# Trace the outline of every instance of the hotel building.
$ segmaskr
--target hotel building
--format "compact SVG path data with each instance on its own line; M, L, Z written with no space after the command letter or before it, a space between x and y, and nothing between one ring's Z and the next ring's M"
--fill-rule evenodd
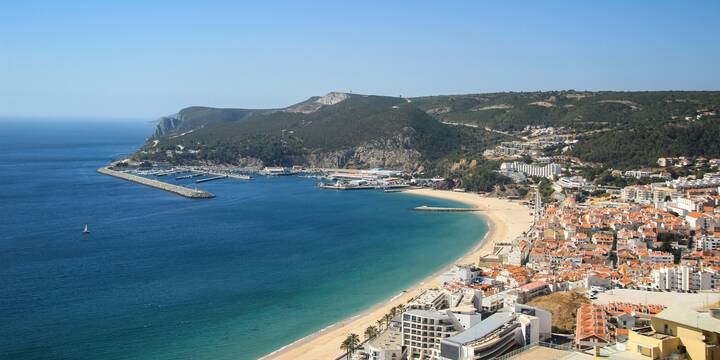
M549 312L525 305L516 305L512 310L497 312L464 331L442 340L440 344L440 360L468 360L493 359L514 349L543 340L551 336L551 316Z
M522 173L528 176L548 178L549 179L554 179L558 177L562 172L562 168L560 165L553 163L543 166L533 165L522 162L514 161L516 162L506 162L501 164L500 171L517 171Z
M402 344L405 346L408 359L438 359L441 340L456 334L461 326L455 323L446 310L432 310L412 309L403 313L402 318Z

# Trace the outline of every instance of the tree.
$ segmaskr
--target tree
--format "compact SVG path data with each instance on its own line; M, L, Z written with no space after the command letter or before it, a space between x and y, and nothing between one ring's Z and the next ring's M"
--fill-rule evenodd
M341 343L340 348L340 349L346 353L346 358L349 359L351 354L352 348L350 344L350 338L349 336Z
M382 330L382 326L384 322L384 320L382 319L378 319L376 322L377 326L379 330Z
M391 322L394 317L392 314L393 313L388 313L383 316L383 320L385 324L386 328L389 327L390 322Z
M347 359L349 359L352 353L357 349L359 344L360 344L360 338L357 334L353 333L351 333L343 342L341 345L340 349L346 351L347 355Z
M365 331L364 334L365 338L369 340L370 339L374 338L377 336L379 332L377 327L373 326L368 326Z

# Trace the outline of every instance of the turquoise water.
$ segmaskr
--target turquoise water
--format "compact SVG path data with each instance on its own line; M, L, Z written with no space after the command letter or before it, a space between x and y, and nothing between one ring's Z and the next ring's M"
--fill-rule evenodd
M470 213L422 213L409 210L418 205L448 206L457 204L405 194L359 191L338 192L316 189L316 181L294 177L260 177L248 182L227 179L198 185L218 196L210 200L189 200L176 195L97 174L94 169L137 148L152 131L150 123L109 121L0 120L0 185L0 359L254 359L393 296L455 259L486 232L486 224ZM83 237L80 232L86 222L92 233Z

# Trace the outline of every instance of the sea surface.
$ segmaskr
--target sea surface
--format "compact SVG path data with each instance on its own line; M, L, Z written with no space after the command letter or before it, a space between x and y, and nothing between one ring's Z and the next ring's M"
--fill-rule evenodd
M315 180L293 177L258 177L250 181L226 179L197 185L218 196L210 200L189 200L174 194L97 174L95 169L140 147L155 125L142 121L49 119L1 119L0 124L0 359L253 359L388 299L451 262L477 242L487 230L487 224L471 213L424 213L409 210L418 205L450 206L458 204L406 194L371 191L334 191L317 189ZM92 234L80 235L86 222Z

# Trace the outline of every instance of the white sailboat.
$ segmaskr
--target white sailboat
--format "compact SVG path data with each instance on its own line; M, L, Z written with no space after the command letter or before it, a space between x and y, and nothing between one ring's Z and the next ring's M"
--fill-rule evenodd
M82 232L84 234L89 234L90 232L88 228L88 226L86 223Z

